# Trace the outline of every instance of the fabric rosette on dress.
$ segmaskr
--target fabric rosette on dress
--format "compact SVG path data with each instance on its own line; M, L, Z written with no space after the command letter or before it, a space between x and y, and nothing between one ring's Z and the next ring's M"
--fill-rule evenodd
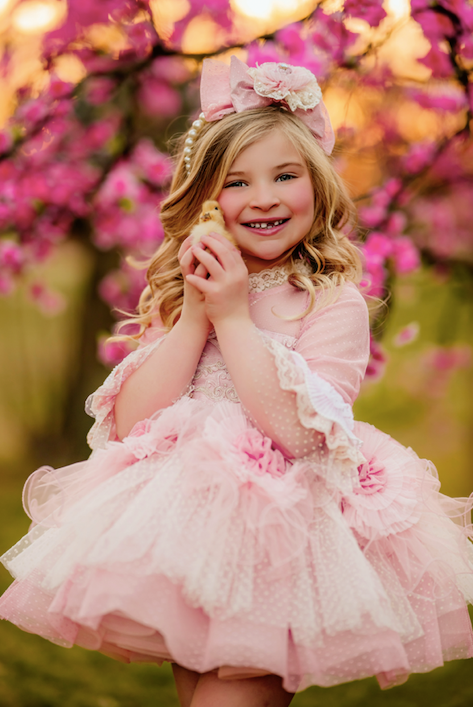
M426 494L437 484L429 470L415 455L375 428L365 423L355 423L356 435L362 435L363 441L362 453L366 460L358 468L359 483L350 494L344 496L343 501L344 516L350 526L358 535L370 541L411 528L420 518Z
M354 431L363 442L362 451L367 461L358 468L360 485L342 499L343 515L352 529L365 556L376 570L391 601L405 621L407 639L405 648L410 664L442 664L443 661L470 656L469 620L463 601L473 598L473 574L467 569L473 565L473 547L469 539L471 535L468 520L473 504L473 499L452 499L439 493L440 486L434 466L371 425L356 422ZM393 675L377 675L381 686L389 686Z

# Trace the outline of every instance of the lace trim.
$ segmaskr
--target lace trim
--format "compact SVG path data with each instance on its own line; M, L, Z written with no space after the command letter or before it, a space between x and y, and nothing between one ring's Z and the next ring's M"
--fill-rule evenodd
M351 409L329 383L310 371L305 361L311 380L310 388L317 391L316 396L311 394L304 368L298 364L297 354L290 352L279 343L263 335L264 343L274 356L279 382L282 389L296 393L297 410L301 424L308 429L313 429L324 434L326 447L328 452L328 461L326 481L344 492L351 491L353 487L359 485L357 467L366 460L358 448L362 444L349 428L353 426Z
M285 284L292 269L291 265L284 265L266 269L256 273L249 274L249 293L259 293L271 288ZM300 273L306 275L310 275L312 271L309 265L303 261L296 261L294 265L295 269Z
M164 340L165 335L155 341L132 352L119 364L114 368L99 388L87 398L85 405L85 412L96 419L87 436L87 441L91 449L103 448L109 440L117 440L114 410L115 400L124 382L150 355L160 344Z

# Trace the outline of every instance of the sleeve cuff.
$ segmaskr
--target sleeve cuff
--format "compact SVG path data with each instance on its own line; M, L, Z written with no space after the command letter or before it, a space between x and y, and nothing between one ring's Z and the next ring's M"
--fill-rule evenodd
M316 373L312 372L304 358L297 352L291 351L269 337L265 337L266 344L274 356L280 387L286 391L292 391L296 396L297 411L300 422L305 428L314 430L324 435L326 451L322 473L326 482L345 492L351 490L359 485L357 468L366 460L360 450L363 442L353 433L354 421L351 407L333 387ZM321 468L321 463L317 462L317 467Z

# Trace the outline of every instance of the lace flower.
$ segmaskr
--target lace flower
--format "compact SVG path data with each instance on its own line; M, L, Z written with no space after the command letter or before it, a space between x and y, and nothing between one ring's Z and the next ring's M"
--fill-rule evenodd
M314 75L307 68L291 66L283 63L267 62L256 68L248 68L248 73L254 80L254 90L260 96L278 101L285 101L293 112L299 108L306 110L312 109L319 104L322 98L322 92Z

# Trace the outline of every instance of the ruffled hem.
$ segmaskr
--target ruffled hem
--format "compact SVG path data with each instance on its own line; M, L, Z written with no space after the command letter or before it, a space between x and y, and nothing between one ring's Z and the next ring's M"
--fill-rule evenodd
M424 607L424 634L405 644L394 631L376 626L366 616L362 632L342 631L333 636L322 632L318 646L296 643L289 627L263 626L253 620L243 618L223 620L209 617L201 609L190 607L178 586L163 577L151 577L138 582L126 575L100 570L88 575L79 570L54 598L38 589L36 583L15 582L6 593L1 602L1 615L24 630L37 634L65 648L74 645L101 652L123 662L174 662L200 673L216 670L223 680L267 674L281 675L286 691L297 692L315 684L326 687L375 675L383 689L403 683L410 673L430 671L449 660L473 657L473 644L468 612L457 600L434 624L429 618L428 607Z

